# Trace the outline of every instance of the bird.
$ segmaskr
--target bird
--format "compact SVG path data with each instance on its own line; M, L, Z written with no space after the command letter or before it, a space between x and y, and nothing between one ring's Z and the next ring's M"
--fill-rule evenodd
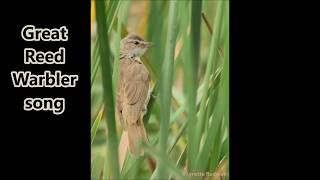
M135 33L130 33L120 41L119 71L118 87L116 101L116 114L124 130L128 135L128 148L130 153L137 156L140 156L144 154L144 150L140 146L141 142L147 143L148 141L147 133L143 121L143 117L147 110L147 105L149 101L151 92L150 83L151 79L147 69L140 59L153 44L153 43L145 41L144 39Z

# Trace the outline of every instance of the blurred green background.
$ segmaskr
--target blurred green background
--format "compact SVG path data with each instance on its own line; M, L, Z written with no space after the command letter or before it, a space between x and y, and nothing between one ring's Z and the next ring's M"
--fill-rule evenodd
M109 1L98 0L91 2L91 140L91 179L171 179L228 179L229 137L229 2L225 0L200 0L194 1L188 0L155 1L137 0ZM153 88L153 96L148 105L148 111L144 118L145 126L150 140L150 144L145 145L146 152L143 157L134 157L117 148L122 134L122 128L119 122L114 118L115 87L117 87L119 52L120 41L129 32L134 32L155 44L142 59L151 75ZM125 153L125 163L119 168L118 153Z

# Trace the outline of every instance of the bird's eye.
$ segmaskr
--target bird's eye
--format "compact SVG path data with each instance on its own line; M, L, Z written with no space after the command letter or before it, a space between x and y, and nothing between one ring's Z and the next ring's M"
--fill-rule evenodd
M137 41L135 41L134 44L137 45L140 43Z

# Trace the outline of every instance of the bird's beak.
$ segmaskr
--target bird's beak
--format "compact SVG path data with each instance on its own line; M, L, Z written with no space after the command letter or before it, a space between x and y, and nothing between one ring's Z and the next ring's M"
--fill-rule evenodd
M154 45L154 43L150 42L146 42L146 47L149 48L153 47Z

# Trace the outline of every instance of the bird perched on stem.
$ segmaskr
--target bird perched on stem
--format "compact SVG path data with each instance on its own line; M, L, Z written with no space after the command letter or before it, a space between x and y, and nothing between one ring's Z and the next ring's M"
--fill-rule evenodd
M146 130L143 123L143 117L147 109L146 109L148 102L150 98L150 76L148 71L144 65L139 58L152 46L152 43L146 41L142 38L135 34L131 33L120 41L120 49L119 76L117 97L116 106L116 114L121 123L123 130L127 132L128 138L128 147L131 154L136 155L143 155L144 151L139 146L141 142L148 142Z

